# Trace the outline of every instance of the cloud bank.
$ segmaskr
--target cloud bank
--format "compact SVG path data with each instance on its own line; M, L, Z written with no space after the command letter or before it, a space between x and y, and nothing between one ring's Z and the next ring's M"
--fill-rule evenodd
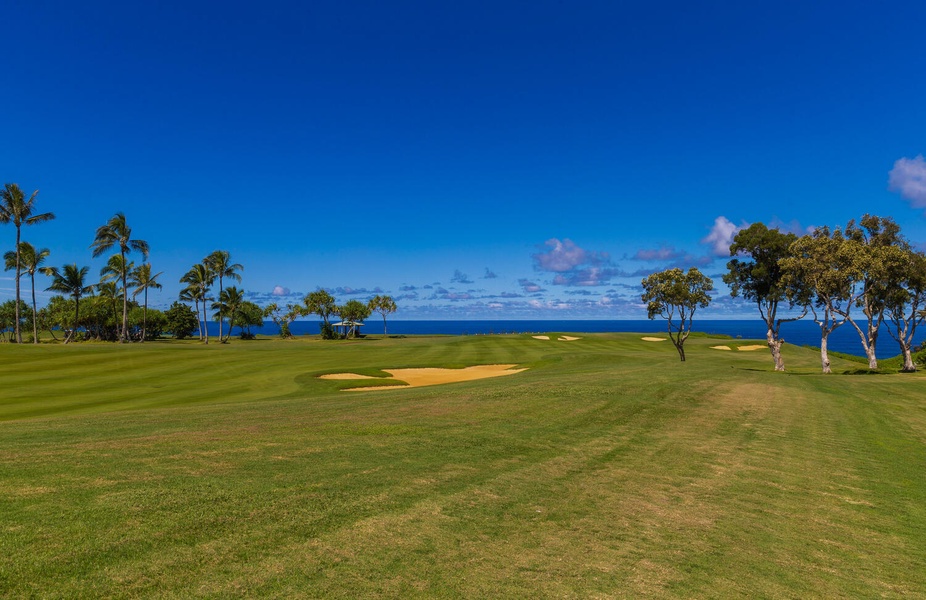
M889 173L889 190L897 192L915 208L926 208L926 162L923 155L919 155L912 159L906 158L898 159Z

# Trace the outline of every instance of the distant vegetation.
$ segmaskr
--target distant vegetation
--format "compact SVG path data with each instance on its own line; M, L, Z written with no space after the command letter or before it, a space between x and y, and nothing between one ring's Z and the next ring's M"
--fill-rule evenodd
M94 258L113 250L96 283L89 278L89 267L70 264L59 267L45 265L51 253L47 248L37 249L22 238L22 228L46 222L55 218L54 213L36 213L37 189L28 198L17 184L7 183L0 193L0 223L14 225L16 229L15 249L4 253L5 268L15 272L15 298L0 305L0 332L8 332L8 341L23 342L23 330L31 330L31 341L37 344L46 330L51 340L67 343L77 340L117 341L121 342L153 340L168 332L180 340L196 335L206 345L210 335L205 325L211 318L219 324L219 341L226 344L237 326L241 339L253 339L252 327L262 327L264 318L270 318L279 326L281 337L291 337L289 326L296 318L316 313L323 317L321 336L327 339L357 336L358 325L374 311L381 313L385 324L386 315L396 310L396 303L388 296L376 296L365 304L353 299L339 306L324 290L308 294L301 305L261 307L247 300L243 289L224 285L228 281L241 282L244 266L233 262L228 250L216 250L191 267L179 280L185 285L169 311L148 308L148 290L163 288L159 279L164 272L152 273L152 265L146 262L150 252L148 242L135 238L125 215L119 212L98 228L90 247ZM52 297L44 308L38 309L35 296L37 273L50 277L52 281L47 290L61 293ZM31 286L31 307L21 300L21 284L23 275L28 275ZM329 323L330 316L341 316L344 325L340 333ZM139 254L143 261L137 264L129 258Z

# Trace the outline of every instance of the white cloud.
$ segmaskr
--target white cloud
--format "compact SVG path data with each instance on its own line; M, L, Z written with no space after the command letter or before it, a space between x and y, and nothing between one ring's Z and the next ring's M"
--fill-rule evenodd
M535 262L535 268L539 270L561 273L570 271L581 265L598 265L610 262L607 254L586 251L567 238L562 240L551 238L544 243L550 250L532 255Z
M735 225L724 216L720 216L715 219L714 224L709 235L702 239L701 242L710 245L715 256L729 256L729 248L732 243L733 238L738 231L749 226L745 222L740 226Z
M272 296L286 296L290 294L290 289L282 286L275 286L272 291Z
M889 174L889 190L897 192L904 198L910 202L914 208L926 208L926 162L923 155L919 155L912 159L902 158L897 160Z

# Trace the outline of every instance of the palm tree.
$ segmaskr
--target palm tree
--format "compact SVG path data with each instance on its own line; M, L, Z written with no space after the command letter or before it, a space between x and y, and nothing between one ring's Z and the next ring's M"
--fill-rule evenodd
M197 323L199 330L199 338L201 342L203 339L203 331L202 322L199 316L199 303L201 296L201 291L194 285L190 284L179 293L179 300L183 302L193 302L195 305L195 311L197 315Z
M76 334L79 323L79 300L82 295L91 291L93 286L85 285L86 276L89 270L87 266L79 268L76 264L64 265L61 272L55 266L42 269L43 273L53 277L53 283L46 291L56 291L68 294L75 299L75 315L74 324L64 343L70 342Z
M98 228L94 241L90 246L93 250L93 257L97 257L114 246L118 245L123 266L126 265L125 255L134 250L142 253L145 259L149 255L149 247L146 241L131 239L131 229L127 224L124 213L117 213L104 225ZM128 341L128 296L123 294L123 314L122 331L120 337L122 342ZM121 274L123 290L127 287L128 269L123 268Z
M45 260L50 255L50 250L46 248L36 251L34 247L28 242L20 242L19 252L20 260L20 267L30 275L31 284L33 323L33 343L38 345L39 341L37 331L37 311L35 289L35 274L41 267ZM12 251L8 251L4 255L6 270L16 269L16 252Z
M16 230L16 274L15 279L16 301L16 315L15 332L17 343L21 343L20 316L20 291L21 257L20 253L21 227L49 221L56 217L51 212L33 215L34 203L39 190L34 191L27 201L23 192L17 184L8 182L0 192L0 224L14 223Z
M136 288L132 295L134 299L140 292L144 291L144 299L143 322L141 340L144 343L146 336L146 326L148 299L148 289L162 289L163 286L157 282L157 278L164 273L160 272L152 276L151 273L151 265L148 263L144 263L133 270L130 274L132 286Z
M216 250L204 259L204 262L209 268L215 277L218 277L219 283L219 297L221 298L223 290L223 278L228 278L241 282L241 276L236 271L243 270L243 266L239 264L231 264L230 252L222 250ZM222 340L223 324L224 315L219 315L219 333L220 341Z
M244 296L242 291L233 286L222 291L219 296L219 300L213 303L212 307L216 312L214 317L220 319L226 315L230 316L229 317L230 324L227 336L223 340L220 336L220 343L227 343L230 338L235 316L244 301Z
M208 297L208 291L214 281L214 276L207 264L203 263L197 263L181 278L180 282L189 284L189 286L195 288L203 307L203 340L207 345L209 340L208 333L208 329L206 325L208 321L207 310L207 303L211 298Z
M108 304L111 313L113 318L114 329L117 329L119 320L117 307L120 300L124 299L125 294L123 289L120 288L115 281L102 281L95 286L96 291L99 295L94 297L95 302L99 303ZM102 337L107 334L105 321L102 321L97 329L97 337L107 340L108 336Z

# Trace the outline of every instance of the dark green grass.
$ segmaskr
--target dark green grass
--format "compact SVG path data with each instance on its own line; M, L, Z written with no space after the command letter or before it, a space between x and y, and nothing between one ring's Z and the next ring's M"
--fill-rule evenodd
M214 345L180 344L0 346L0 515L0 597L78 597L918 597L926 592L926 377L915 375L851 376L859 365L836 357L833 376L819 375L819 354L786 346L787 373L773 373L768 352L710 351L717 339L691 338L683 364L669 342L647 343L632 334L580 335L577 342L542 341L521 335L377 339L346 343L294 340ZM384 376L383 369L515 362L531 370L507 377L425 388L343 393L346 382L318 380L317 374L345 371Z

